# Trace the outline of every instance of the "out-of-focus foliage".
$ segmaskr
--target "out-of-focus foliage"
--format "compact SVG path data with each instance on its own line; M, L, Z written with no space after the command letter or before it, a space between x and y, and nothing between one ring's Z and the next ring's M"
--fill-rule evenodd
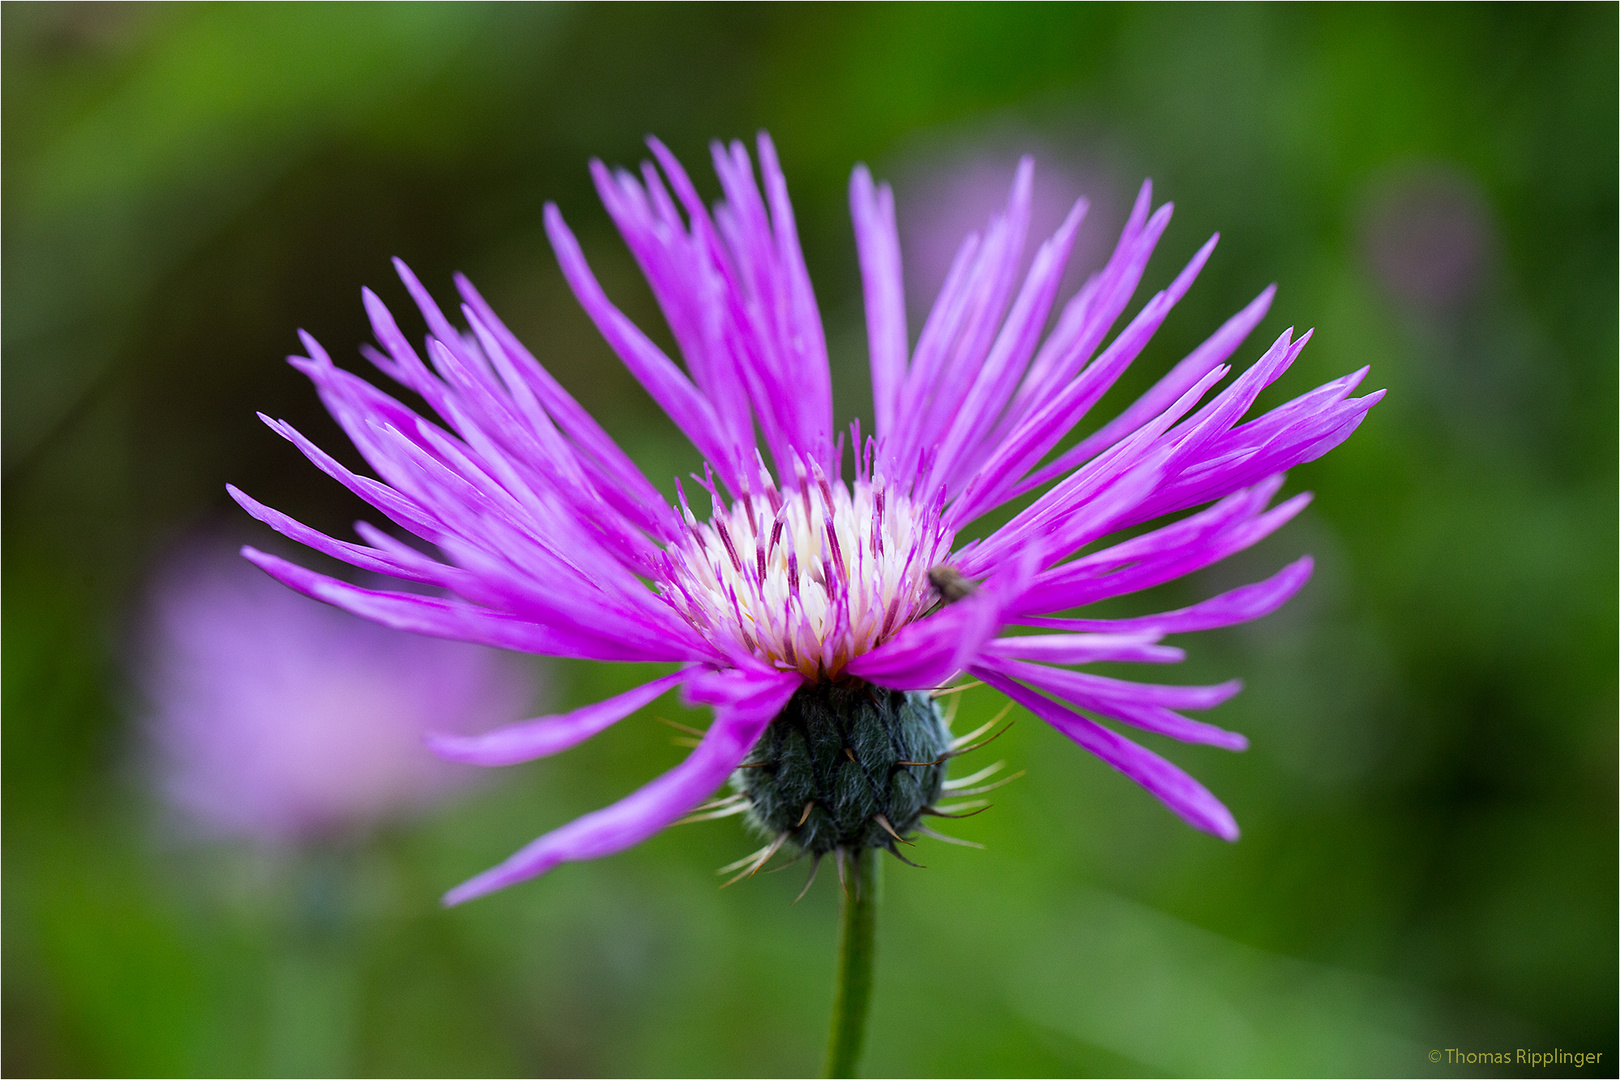
M1609 1072L1616 1048L1616 18L1614 6L880 6L12 5L4 6L4 1070L9 1074L802 1074L815 1066L829 1003L836 887L825 880L796 908L797 870L716 893L711 870L750 849L732 821L697 825L447 914L436 893L548 827L614 799L677 760L657 707L559 759L520 768L445 811L349 846L295 856L184 846L168 835L140 770L125 658L141 574L177 534L229 514L225 481L336 531L360 508L253 419L255 409L287 418L335 452L344 441L282 357L304 326L341 357L367 336L357 291L369 283L400 304L385 258L400 254L441 294L459 268L660 482L696 464L568 299L540 234L542 201L558 200L614 294L650 328L656 313L588 187L587 157L633 164L653 131L702 176L706 139L771 129L784 159L835 356L842 416L866 409L864 339L843 185L855 160L897 179L901 221L930 164L1036 144L1126 192L1145 174L1179 211L1145 285L1157 288L1215 228L1225 237L1207 271L1116 397L1124 399L1273 279L1282 291L1256 342L1296 323L1318 333L1278 393L1289 396L1367 362L1389 395L1347 445L1290 480L1319 494L1304 518L1256 550L1156 598L1166 605L1265 574L1304 549L1319 555L1318 578L1286 611L1254 627L1192 637L1181 680L1243 676L1250 688L1214 718L1252 736L1250 753L1170 748L1234 807L1246 836L1232 847L1190 831L1135 788L1037 723L1019 724L995 749L1030 774L957 831L990 849L924 848L925 872L890 866L868 1069L874 1074L1453 1073L1431 1048L1601 1050ZM639 672L564 665L564 704L615 692ZM962 721L973 727L997 706L987 692L964 694Z

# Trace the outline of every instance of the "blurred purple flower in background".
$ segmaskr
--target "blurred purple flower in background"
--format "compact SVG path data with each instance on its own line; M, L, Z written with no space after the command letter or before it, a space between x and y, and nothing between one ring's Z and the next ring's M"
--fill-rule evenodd
M1181 715L1227 701L1240 687L1145 685L1068 669L1095 661L1174 662L1184 655L1161 638L1263 617L1293 596L1311 573L1306 557L1266 580L1177 611L1129 619L1063 617L1062 612L1183 577L1260 541L1304 508L1306 494L1270 507L1288 467L1319 457L1350 435L1382 392L1351 398L1365 367L1242 423L1261 391L1287 371L1309 337L1285 330L1255 363L1201 407L1273 300L1268 287L1123 412L1064 450L1065 439L1140 353L1211 255L1214 238L1109 341L1171 216L1144 184L1111 256L1047 326L1086 205L1077 202L1020 276L1032 206L1033 161L1020 162L1004 210L961 244L915 345L908 330L893 194L858 166L850 193L866 306L876 424L872 437L835 431L825 338L774 147L763 134L758 143L762 189L742 143L712 147L725 200L710 211L675 158L657 141L639 176L591 163L599 193L646 276L686 363L684 371L609 301L554 204L545 222L567 282L611 346L704 457L708 507L672 506L459 276L465 332L454 327L408 269L398 270L430 329L425 362L375 294L363 293L379 345L367 358L438 412L443 428L336 365L308 334L297 365L382 480L356 475L282 421L265 422L397 525L438 546L436 559L367 524L356 543L330 538L232 489L247 511L293 539L364 569L447 589L451 598L360 588L249 547L247 557L296 590L396 628L566 657L681 665L634 690L572 712L436 744L448 756L489 766L531 760L575 745L677 686L716 717L688 759L627 798L549 833L447 895L455 903L540 874L565 861L601 857L639 842L690 812L741 765L738 794L702 812L744 812L771 837L755 869L788 840L815 855L893 848L948 787L942 766L955 747L929 693L965 672L992 685L1131 778L1196 828L1235 840L1233 815L1190 775L1096 718L1188 741L1241 750L1244 737ZM987 537L957 541L973 521L1030 493L1037 496ZM1197 511L1122 539L1116 534L1185 511ZM1044 634L1000 636L1007 627L1041 627Z
M1484 282L1495 255L1496 237L1489 203L1477 182L1453 168L1432 165L1408 168L1387 177L1373 187L1364 216L1362 242L1366 255L1383 286L1403 304L1434 317L1452 314L1474 296Z
M158 783L167 802L201 833L283 844L327 838L430 804L470 778L463 768L436 759L421 743L427 729L476 732L513 720L535 703L535 661L475 645L431 639L382 627L288 591L241 561L233 548L193 541L165 561L154 576L143 629L141 685Z

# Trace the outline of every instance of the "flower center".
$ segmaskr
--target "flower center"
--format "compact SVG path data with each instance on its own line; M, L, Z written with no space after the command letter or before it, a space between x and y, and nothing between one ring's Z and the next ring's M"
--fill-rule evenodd
M764 496L746 496L700 525L688 511L689 536L669 549L672 574L663 591L677 611L723 652L751 654L814 680L836 676L849 661L877 646L917 616L936 598L928 571L946 558L953 536L940 524L938 512L916 507L908 498L885 491L881 481L859 480L851 487L817 476L792 493L769 488Z

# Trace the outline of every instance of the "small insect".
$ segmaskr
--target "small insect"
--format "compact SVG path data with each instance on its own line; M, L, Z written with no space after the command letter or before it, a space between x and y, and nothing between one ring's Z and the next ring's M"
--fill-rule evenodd
M942 564L929 569L928 576L930 582L939 595L943 604L955 603L973 594L977 587L975 583L961 575L959 571L948 565Z

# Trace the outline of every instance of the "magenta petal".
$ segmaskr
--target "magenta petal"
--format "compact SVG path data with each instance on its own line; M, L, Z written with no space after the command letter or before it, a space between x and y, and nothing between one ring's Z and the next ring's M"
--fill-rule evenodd
M1025 486L1034 487L1059 477L1142 426L1167 407L1208 373L1227 360L1268 311L1277 289L1274 285L1268 287L1244 309L1232 317L1213 335L1184 359L1151 389L1113 420L1031 476Z
M1211 745L1235 751L1248 749L1247 737L1204 722L1196 721L1172 711L1172 707L1199 709L1212 707L1239 691L1241 685L1235 682L1213 687L1169 687L1120 681L1016 660L987 661L983 664L1011 678L1017 678L1074 705L1142 729L1187 742Z
M424 741L434 753L445 759L484 766L504 766L528 761L561 752L591 737L631 714L691 677L690 669L683 669L629 691L566 713L513 723L482 734L468 736L429 732Z
M995 447L995 442L986 438L1023 377L1039 343L1080 224L1089 204L1079 199L1055 235L1043 243L996 339L950 423L949 429L940 444L940 460L936 463L937 481L951 492L958 491Z
M1160 756L1073 711L1023 687L995 671L978 666L973 673L1035 713L1084 748L1139 784L1190 825L1229 841L1235 841L1241 833L1230 811L1190 775Z
M1240 624L1269 615L1293 597L1310 578L1315 563L1310 556L1304 556L1264 581L1237 588L1189 607L1159 614L1127 619L1092 619L1030 618L1019 621L1038 626L1113 634L1145 633L1166 634L1197 631Z
M269 574L301 593L392 628L520 651L566 657L620 661L633 660L666 661L699 659L690 655L676 655L677 650L653 656L619 642L570 633L469 604L428 596L363 589L312 571L248 546L241 553Z
M335 539L259 502L229 483L226 491L248 513L285 536L322 553L349 563L361 569L427 584L447 586L465 576L455 568L426 558L413 551L407 556Z
M771 720L780 712L801 682L796 674L751 679L747 696L738 694L732 703L717 707L715 719L697 748L678 766L618 802L580 818L533 841L499 865L467 881L446 893L443 901L448 907L542 874L562 862L584 860L608 855L640 842L680 817L713 791L740 764Z
M865 298L876 433L880 438L892 432L898 407L896 399L906 373L909 349L901 270L900 244L895 217L893 192L887 183L876 187L865 165L857 166L851 178L850 199Z
M710 403L679 368L608 299L587 263L577 241L554 205L546 204L545 225L561 269L576 298L633 375L707 459L729 481L736 480L740 447L728 445Z
M1185 658L1185 652L1179 648L1157 644L1163 634L1154 630L1135 633L1086 633L1001 637L987 643L981 651L984 656L1068 664L1103 662L1175 663Z
M1288 521L1309 502L1308 494L1299 495L1265 512L1255 513L1271 495L1265 486L1230 497L1233 502L1219 505L1157 531L1139 536L1110 549L1061 565L1040 578L1016 609L1020 620L1148 588L1189 574L1256 543Z

